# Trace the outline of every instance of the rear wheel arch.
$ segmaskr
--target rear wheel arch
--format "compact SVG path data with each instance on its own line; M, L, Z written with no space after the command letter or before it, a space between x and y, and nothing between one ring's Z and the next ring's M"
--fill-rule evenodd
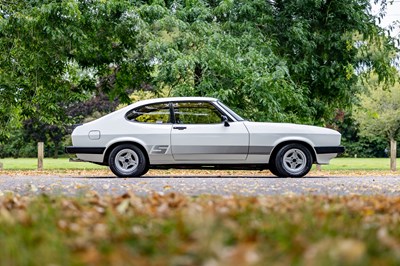
M114 143L107 148L105 152L105 155L103 161L104 164L108 165L108 163L109 157L113 149L118 146L126 144L130 144L135 146L141 150L145 156L148 163L149 164L150 164L149 157L146 149L140 144L136 142L132 141L121 141L123 142L118 142Z

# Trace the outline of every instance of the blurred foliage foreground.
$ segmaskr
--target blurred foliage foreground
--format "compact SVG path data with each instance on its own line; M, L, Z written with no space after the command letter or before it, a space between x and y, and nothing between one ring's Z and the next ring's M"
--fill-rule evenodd
M41 195L32 197L26 197L5 193L0 198L0 254L1 265L202 265L400 265L400 233L399 227L400 197L362 196L329 197L325 196L294 196L263 197L213 196L190 197L177 194L155 194L144 197L139 197L129 193L121 196L99 196L91 191L80 198L73 198Z

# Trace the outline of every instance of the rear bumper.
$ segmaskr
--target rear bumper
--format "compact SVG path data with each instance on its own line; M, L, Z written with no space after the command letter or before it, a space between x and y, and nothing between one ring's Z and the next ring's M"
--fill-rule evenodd
M331 154L335 153L335 154L339 155L343 153L344 153L345 149L343 146L327 146L323 147L315 147L315 150L317 154Z
M103 154L105 150L105 148L103 147L80 147L68 146L66 147L65 148L65 152L69 154Z

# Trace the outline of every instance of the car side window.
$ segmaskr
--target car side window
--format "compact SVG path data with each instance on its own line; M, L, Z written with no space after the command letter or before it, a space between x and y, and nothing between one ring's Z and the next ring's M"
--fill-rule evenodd
M177 102L173 104L174 109L175 121L178 124L216 124L222 122L222 115L217 108L208 102Z
M169 103L161 103L157 104L151 104L139 107L129 111L126 115L126 119L130 121L133 121L145 123L149 123L158 124L169 123L171 122L170 118L170 114Z

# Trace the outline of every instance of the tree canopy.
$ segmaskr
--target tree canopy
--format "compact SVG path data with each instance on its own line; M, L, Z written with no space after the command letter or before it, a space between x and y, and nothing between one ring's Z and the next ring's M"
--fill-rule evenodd
M384 136L389 139L396 139L400 137L400 84L396 84L389 89L385 89L376 84L376 78L374 83L372 81L367 92L360 95L360 106L355 111L354 115L360 125L361 132L365 135L376 135L376 134Z
M39 0L15 0L2 2L0 10L0 138L5 138L9 129L23 119L36 117L42 122L53 124L72 123L74 118L68 115L67 107L101 93L107 93L111 99L118 97L121 102L129 102L129 94L134 90L169 90L171 95L204 95L218 97L247 118L267 121L292 121L319 124L331 116L335 109L349 107L359 89L355 85L363 72L375 71L382 82L392 82L394 75L390 54L395 52L394 40L389 37L382 38L384 31L376 25L376 18L371 13L370 0L278 0L274 1L254 0L236 1L232 0L146 1L122 0L67 0L61 1ZM378 57L373 51L378 44L380 52Z
M371 82L369 85L369 90L360 96L360 106L354 111L354 116L359 125L360 133L365 136L373 136L377 135L384 136L390 142L391 148L391 169L393 170L397 169L395 164L397 152L396 149L396 142L400 137L400 85L398 83L389 89L385 89L378 85L375 78L375 82Z

